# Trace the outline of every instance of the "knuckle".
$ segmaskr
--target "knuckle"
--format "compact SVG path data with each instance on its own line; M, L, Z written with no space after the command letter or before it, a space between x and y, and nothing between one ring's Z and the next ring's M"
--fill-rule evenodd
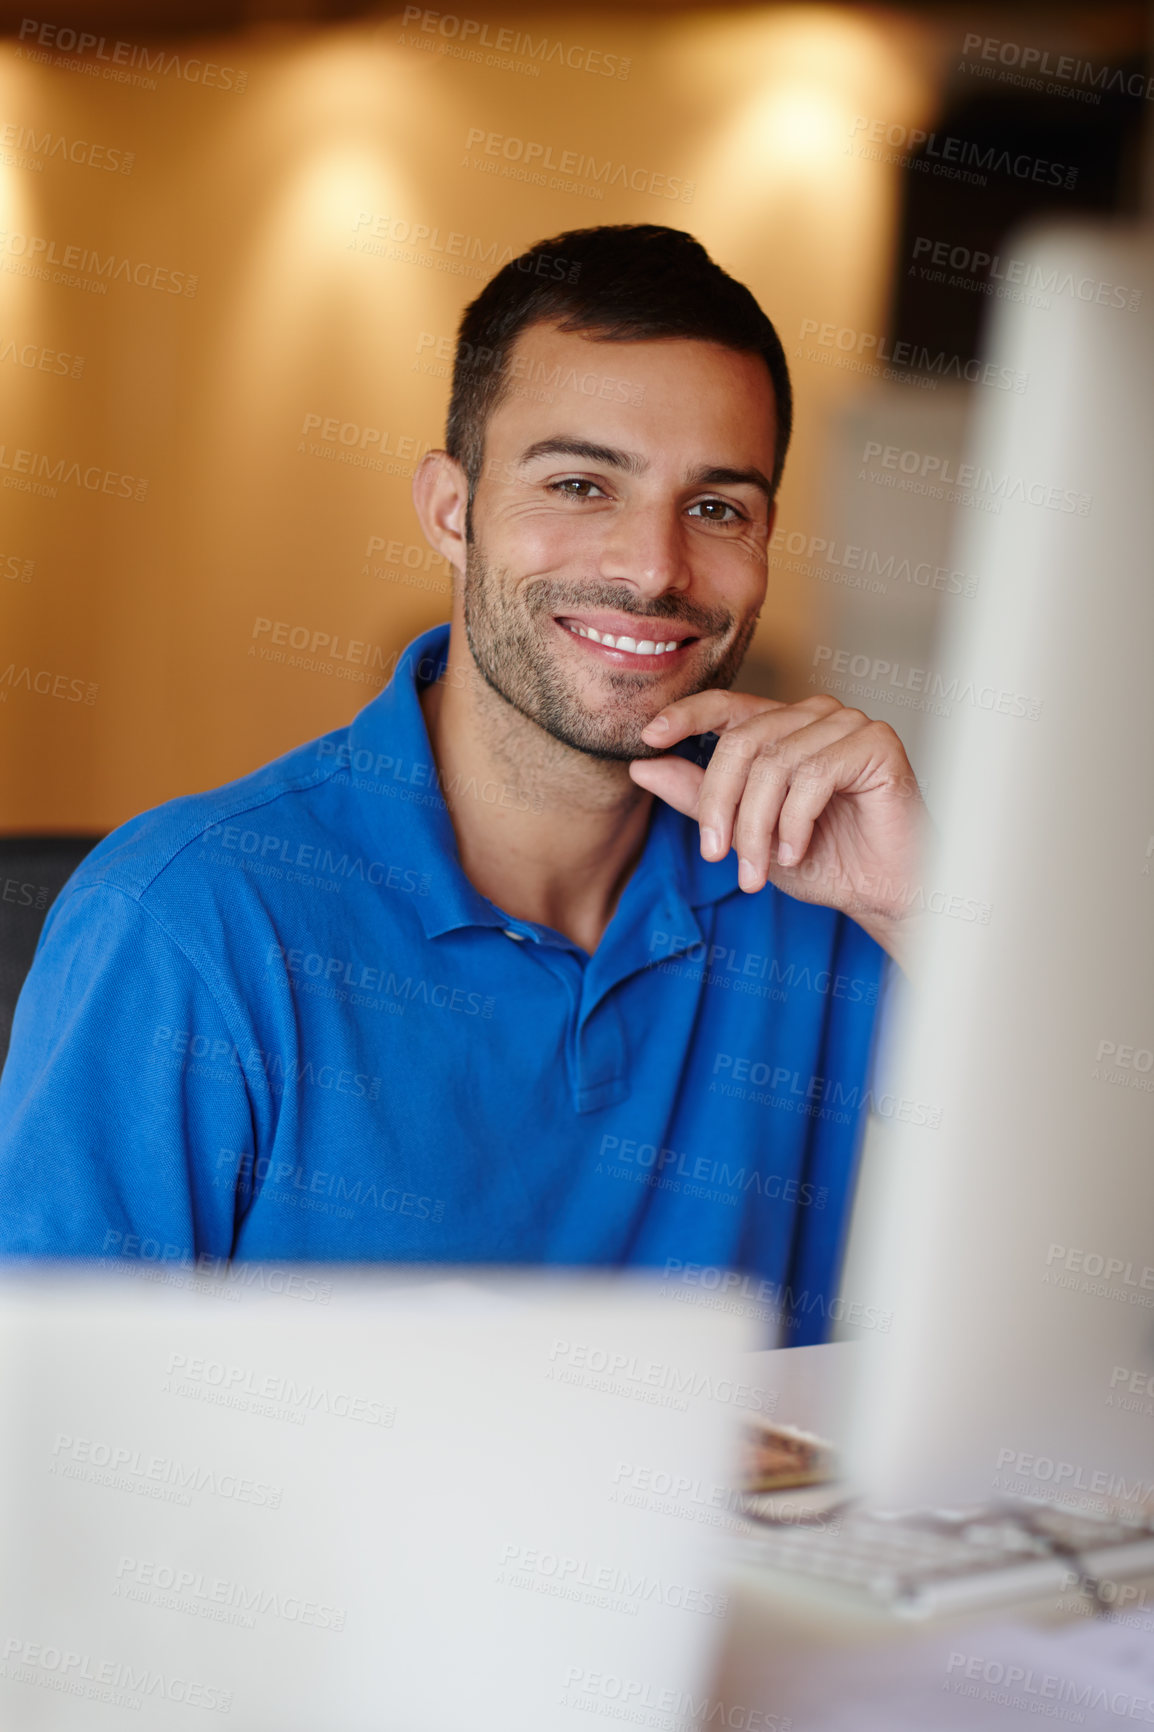
M762 828L747 821L744 827L739 823L734 836L734 846L740 857L750 861L756 866L761 867L767 863L769 851L768 841Z
M716 765L720 771L729 771L739 769L749 761L756 751L756 743L738 731L733 731L721 736L714 751L711 766Z
M794 777L793 786L800 792L824 787L836 778L840 767L838 756L829 749L807 760Z
M779 786L788 780L790 772L783 760L779 749L775 747L760 753L751 768L748 780L751 785L755 784L763 788Z

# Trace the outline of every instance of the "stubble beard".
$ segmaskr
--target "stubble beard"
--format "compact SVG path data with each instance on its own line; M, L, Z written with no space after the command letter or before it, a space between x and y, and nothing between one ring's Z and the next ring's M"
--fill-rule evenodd
M658 710L677 699L708 689L728 689L736 678L758 619L754 613L734 630L735 616L726 610L702 608L677 595L664 595L639 608L622 586L539 578L520 585L513 599L498 574L487 564L474 540L467 545L463 600L466 637L475 665L488 686L513 708L565 746L596 759L621 762L664 755L641 740L641 730ZM572 679L547 647L554 615L602 607L639 618L684 623L699 637L717 642L697 651L681 686L655 688L645 674L606 669L596 681L609 700L594 711L574 692Z

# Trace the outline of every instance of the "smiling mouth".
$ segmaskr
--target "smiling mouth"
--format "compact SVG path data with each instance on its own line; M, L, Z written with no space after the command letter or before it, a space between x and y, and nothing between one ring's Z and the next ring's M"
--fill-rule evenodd
M648 638L604 632L571 619L561 618L555 622L572 635L619 655L645 659L651 662L666 662L679 652L699 640L688 635L680 638Z

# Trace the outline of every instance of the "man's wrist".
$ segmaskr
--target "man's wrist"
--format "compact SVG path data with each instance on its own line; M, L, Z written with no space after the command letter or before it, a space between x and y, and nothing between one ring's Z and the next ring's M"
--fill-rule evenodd
M908 977L911 954L922 924L922 916L910 914L887 916L874 912L850 915L879 945Z

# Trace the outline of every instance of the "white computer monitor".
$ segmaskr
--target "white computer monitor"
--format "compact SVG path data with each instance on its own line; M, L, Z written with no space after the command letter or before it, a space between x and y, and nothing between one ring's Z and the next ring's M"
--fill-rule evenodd
M980 577L979 593L940 646L939 663L958 683L937 756L926 765L937 830L926 865L927 913L883 1065L890 1095L935 1108L870 1122L846 1281L894 1313L891 1334L864 1342L858 1406L846 1440L852 1477L881 1505L982 1502L1013 1494L1055 1500L1088 1513L1154 1507L1154 470L1154 235L1090 224L1034 231L1015 244L1032 291L996 310L989 351L1029 378L1025 392L986 392L973 425L955 563ZM972 904L988 905L988 922L950 915Z

